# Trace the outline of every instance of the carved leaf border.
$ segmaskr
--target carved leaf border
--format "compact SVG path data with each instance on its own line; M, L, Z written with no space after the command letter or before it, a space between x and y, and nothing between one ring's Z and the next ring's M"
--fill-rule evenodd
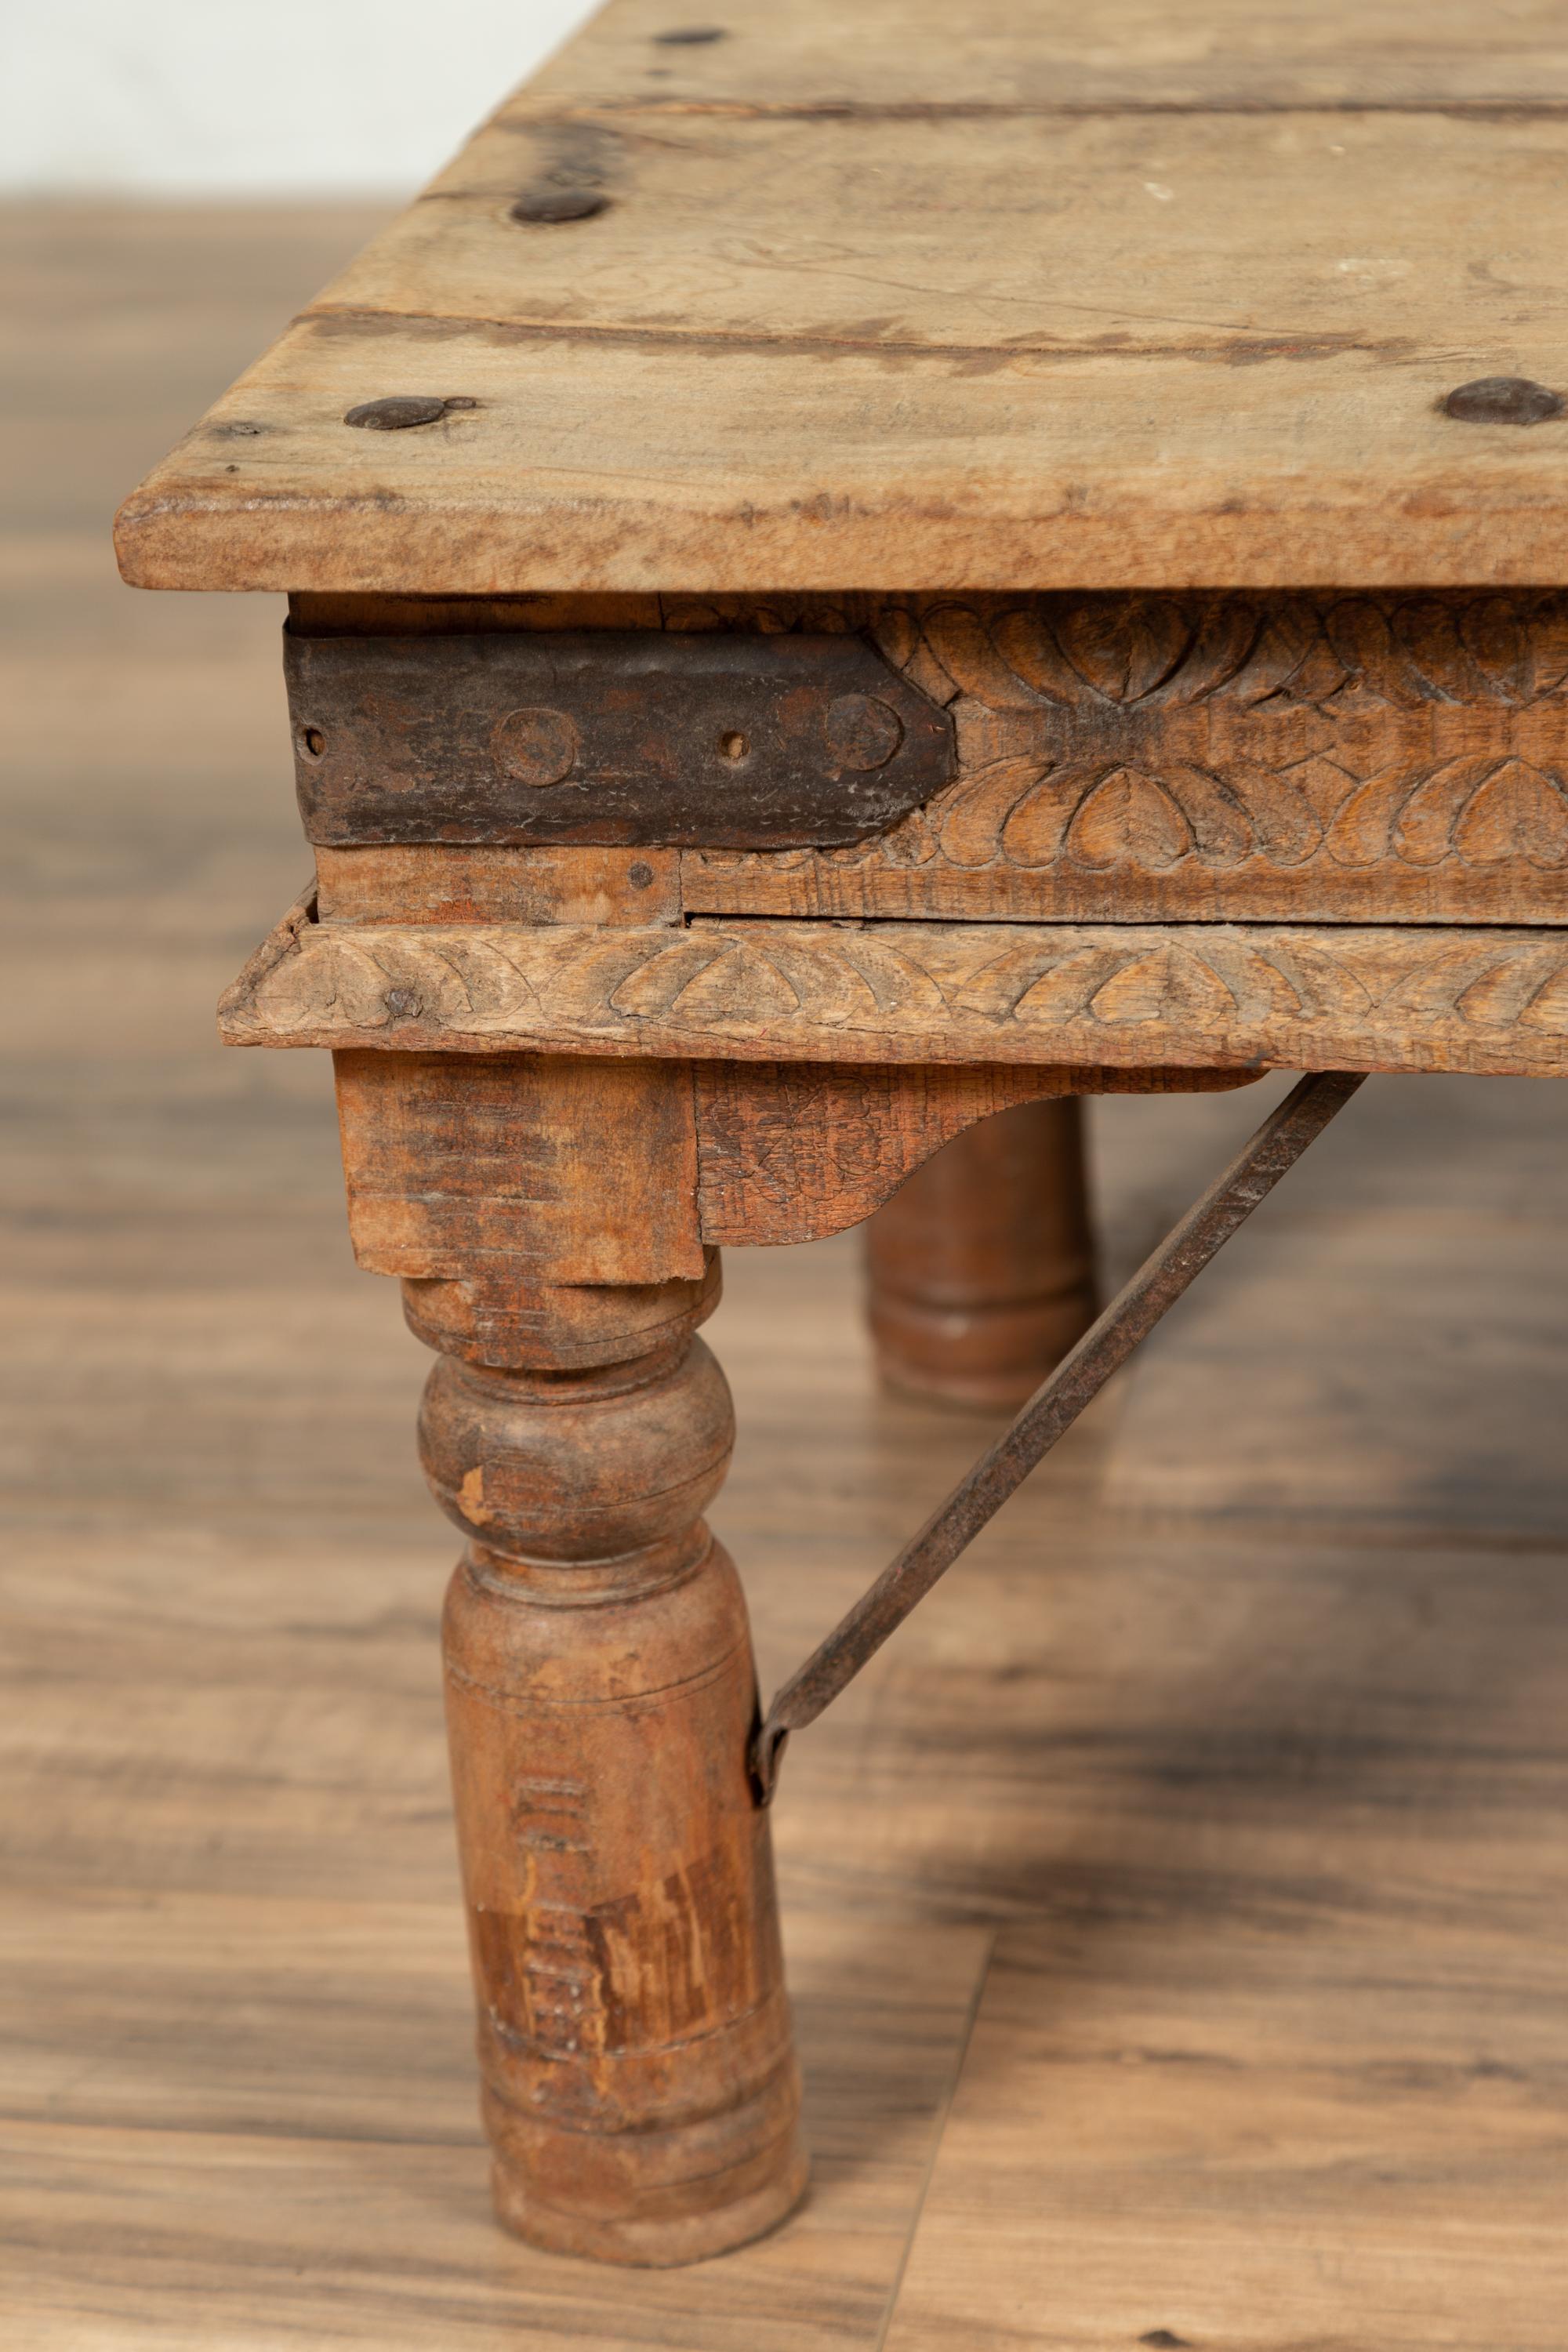
M1568 933L1280 926L843 925L761 920L620 931L551 927L305 927L226 1008L231 1037L416 1045L480 1038L535 1043L673 1037L771 1046L778 1054L922 1047L938 1057L985 1050L1024 1032L1037 1042L1038 1059L1124 1058L1127 1041L1160 1037L1211 1045L1221 1058L1242 1040L1279 1040L1281 1059L1312 1034L1394 1048L1448 1030L1493 1039L1527 1032L1531 1061L1568 1069Z

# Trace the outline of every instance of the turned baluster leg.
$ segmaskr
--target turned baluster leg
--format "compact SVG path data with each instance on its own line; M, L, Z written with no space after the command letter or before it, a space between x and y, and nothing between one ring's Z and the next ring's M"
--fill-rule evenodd
M866 1246L869 1317L880 1370L898 1388L974 1406L1011 1407L1025 1399L1093 1320L1097 1300L1079 1101L1069 1097L1024 1104L996 1114L946 1142L868 1223Z
M717 1260L709 1277L639 1288L514 1289L495 1277L406 1283L409 1321L438 1350L421 1417L422 1456L438 1502L468 1538L449 1591L444 1639L456 1801L477 1990L483 2102L500 2218L528 2240L559 2251L664 2265L734 2248L782 2219L802 2194L805 2174L765 1814L756 1809L745 1766L756 1693L747 1619L733 1566L700 1517L725 1475L734 1432L723 1373L693 1330L717 1296Z

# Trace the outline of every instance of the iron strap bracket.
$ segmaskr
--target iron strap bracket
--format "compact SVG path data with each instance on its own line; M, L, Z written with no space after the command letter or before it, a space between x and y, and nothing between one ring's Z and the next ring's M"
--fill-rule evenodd
M1212 1184L1030 1398L1008 1427L778 1693L753 1738L750 1766L759 1803L771 1802L786 1738L816 1719L904 1621L1256 1208L1363 1083L1363 1074L1330 1072L1306 1076L1261 1125L1238 1157Z
M311 636L285 629L285 661L300 803L308 839L320 845L450 844L769 847L848 845L886 828L931 797L957 772L953 719L860 635L600 630L385 636Z

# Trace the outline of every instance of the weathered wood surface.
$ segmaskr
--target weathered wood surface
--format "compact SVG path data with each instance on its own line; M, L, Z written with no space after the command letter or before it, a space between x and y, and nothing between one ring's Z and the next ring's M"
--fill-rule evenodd
M219 1007L227 1043L477 1053L550 1052L760 1060L1321 1067L1561 1075L1568 1065L1568 933L1486 927L937 925L696 919L684 929L610 929L562 926L321 925L302 901L253 958Z
M796 1243L861 1222L950 1137L1012 1105L1079 1093L1218 1091L1248 1082L1251 1073L1198 1069L798 1065L349 1050L334 1055L351 1237L361 1267L404 1278L410 1324L428 1343L490 1363L539 1363L542 1325L523 1294L612 1284L617 1329L631 1329L630 1291L640 1286L647 1345L684 1312L700 1286L710 1307L718 1295L713 1244ZM576 1299L579 1343L555 1368L585 1362L594 1289Z
M537 1286L647 1285L703 1275L704 1254L698 1226L696 1129L689 1076L679 1062L348 1051L336 1055L337 1089L351 1235L358 1263L369 1271L421 1280L465 1280L489 1274Z
M640 1297L622 1328L568 1291L530 1295L541 1344L503 1367L444 1353L429 1378L420 1420L421 1456L437 1499L468 1540L447 1595L444 1623L448 1727L476 1991L483 2100L500 2217L524 2238L556 2251L666 2267L734 2249L775 2225L803 2195L806 2175L766 1815L755 1804L745 1761L757 1701L746 1609L732 1563L700 1516L721 1487L733 1445L734 1417L722 1371L693 1330L701 1303L648 1343ZM563 1379L559 1356L586 1338L592 1360Z
M276 617L251 600L130 598L105 557L101 518L116 488L371 226L370 206L0 206L0 277L17 327L6 400L7 622L0 650L11 717L0 950L14 1021L5 1075L11 1143L0 1167L9 1540L0 1547L0 1842L7 1857L0 1924L0 2338L28 2352L727 2352L874 2347L917 2207L989 1930L872 1918L858 1899L794 1899L786 1942L815 2154L813 2198L783 2233L719 2263L668 2273L560 2260L500 2233L489 2213L437 1668L441 1584L457 1543L428 1502L408 1432L428 1358L398 1328L395 1286L361 1277L342 1244L342 1192L325 1057L238 1058L212 1050L209 1008L263 902L286 898L302 869L297 819L279 789ZM835 1569L807 1559L765 1594L768 1639L794 1638L775 1605L829 1611ZM729 1542L744 1555L751 1507L721 1498ZM37 958L54 939L58 977L40 991Z
M868 1319L881 1377L896 1388L945 1402L994 1410L1017 1408L1087 1330L1099 1307L1079 1102L1072 1097L1022 1104L952 1138L914 1171L865 1226L864 1258Z
M970 0L959 43L944 0L864 0L851 12L828 0L793 0L786 20L760 22L748 0L719 0L683 28L664 0L616 0L500 113L506 121L535 103L614 103L668 112L970 109L1052 114L1063 109L1345 106L1535 106L1568 98L1568 45L1556 0L1511 0L1507 9L1482 14L1472 0L1430 0L1415 13L1402 0L1266 8L1254 0L1191 0L1175 18L1162 0L1102 0L1088 14L1050 0L1021 11L1011 0ZM695 27L701 39L670 37Z
M691 1064L696 1121L699 1227L706 1244L795 1244L836 1233L870 1217L923 1162L955 1137L1012 1107L1102 1092L1210 1092L1249 1083L1254 1074L1216 1069L1128 1069L959 1066L877 1067L712 1060ZM970 1205L977 1222L985 1218L978 1199Z
M649 1355L679 1343L719 1303L721 1283L719 1251L705 1249L701 1271L633 1285L562 1284L534 1276L521 1248L488 1264L475 1254L463 1275L403 1276L404 1315L411 1330L427 1346L472 1364L572 1373L634 1351Z
M522 850L428 845L350 848L316 848L317 901L322 919L337 922L475 923L496 921L620 926L679 922L681 912L679 854L675 851L539 846Z
M1537 5L1495 39L1489 13L1447 7L1429 60L1409 11L1330 5L1265 30L1230 7L1174 26L1131 9L1130 43L1058 0L1022 21L992 9L975 27L930 7L867 9L842 60L824 11L748 13L720 43L660 46L647 13L610 11L541 86L492 121L415 206L311 305L126 504L119 531L125 576L148 586L440 592L831 588L848 582L987 587L1552 582L1562 574L1563 418L1523 429L1447 415L1444 397L1466 379L1512 374L1568 389L1568 336L1552 294L1568 226L1568 62L1555 17ZM351 408L410 393L431 400L435 422L390 433L345 425ZM545 226L514 217L514 205L579 194L593 215Z
M767 1831L746 1768L757 1699L745 1612L732 1564L701 1519L728 1466L734 1423L722 1372L692 1332L717 1300L718 1265L698 1238L695 1116L689 1070L680 1062L353 1054L338 1055L338 1099L353 1239L361 1265L405 1277L410 1323L440 1351L421 1412L421 1455L437 1501L468 1539L447 1601L445 1640L453 1776L479 2011L480 2071L500 2217L526 2239L555 2251L665 2267L732 2250L776 2224L801 2198L805 2174Z
M196 968L148 1006L147 1060L115 1079L85 1061L57 1097L26 1098L32 1150L9 1160L13 1423L31 1528L3 1561L12 1755L5 1780L5 2304L23 2341L48 2352L166 2352L171 2315L247 2352L605 2347L872 2352L904 2247L930 2230L937 2265L911 2264L909 2307L970 2325L1012 2285L1022 2347L1055 2349L1072 2297L1185 2334L1150 2201L1185 2194L1182 2242L1214 2252L1189 2296L1272 2351L1335 2331L1364 2352L1408 2352L1396 2280L1417 2297L1421 2338L1494 2347L1500 2308L1552 2334L1535 2298L1552 2258L1531 2217L1559 2177L1553 2147L1524 2137L1563 2055L1564 1693L1560 1571L1561 1089L1458 1083L1378 1088L1301 1219L1259 1244L1299 1266L1293 1410L1275 1423L1276 1462L1320 1491L1258 1538L1220 1519L1128 1521L1101 1483L1124 1449L1118 1407L1013 1510L855 1703L796 1745L774 1821L816 2171L813 2197L781 2234L721 2264L660 2274L560 2264L489 2226L432 1655L444 1535L397 1434L424 1367L341 1250L339 1181L304 1056L267 1063L253 1091L200 1045L205 980ZM746 1577L765 1679L791 1663L975 1445L962 1422L874 1392L847 1245L736 1255L719 1342L748 1434L714 1514ZM1339 2076L1376 2157L1397 2168L1419 2114L1451 2121L1447 2148L1338 2271L1370 2186L1302 2127L1302 2078L1268 2063L1310 2001L1384 2053ZM1108 1105L1107 1184L1119 1251L1180 1202L1255 1108L1197 1101ZM1395 1284L1405 1346L1436 1365L1414 1395L1396 1362L1347 1460L1342 1412L1346 1322L1361 1332L1392 1215L1408 1242ZM1042 2262L1050 2215L998 2176L1017 2068L1057 2114L1100 2125L1086 2164L1056 2174L1072 2218ZM1005 1964L961 2095L963 2128L921 2216L921 2191L986 1944L1045 1920L1054 1965ZM1242 2070L1284 2173L1251 2160L1214 2183L1206 2090ZM1515 1421L1500 1462L1472 1427L1477 1307L1481 1351ZM93 1485L115 1528L82 1523L81 1458L59 1435L73 1400L94 1414ZM1332 1529L1347 1477L1389 1512L1384 1541L1364 1546ZM79 915L81 956L121 968L100 893ZM1199 1388L1208 1376L1201 1330L1158 1378ZM1279 1343L1255 1320L1236 1375L1267 1376ZM1415 2271L1431 2192L1452 2258ZM1184 2122L1191 2135L1160 2188L1147 2152ZM238 858L208 961L254 887ZM1223 1481L1230 1433L1207 1429L1204 1462ZM210 781L193 759L179 792L199 813ZM113 897L135 922L140 849ZM148 1335L157 1342L159 1412L148 1415Z

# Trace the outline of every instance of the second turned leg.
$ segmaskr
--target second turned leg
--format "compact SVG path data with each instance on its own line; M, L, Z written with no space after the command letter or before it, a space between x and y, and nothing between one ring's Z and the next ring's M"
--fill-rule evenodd
M663 2265L740 2245L784 2216L805 2185L795 2072L783 1980L766 1814L757 1809L745 1764L756 1703L749 1628L733 1566L700 1516L724 1477L733 1437L728 1387L694 1328L717 1293L711 1281L514 1294L494 1281L408 1283L410 1322L440 1350L421 1415L422 1454L437 1500L468 1538L447 1598L445 1647L457 1811L478 2000L483 2098L500 2216L527 2239L559 2251Z
M1085 1178L1080 1104L1070 1097L1022 1105L994 1115L945 1143L868 1223L866 1245L869 1318L880 1370L891 1385L921 1394L979 1407L1012 1408L1023 1401L1089 1327L1097 1310L1092 1238Z

